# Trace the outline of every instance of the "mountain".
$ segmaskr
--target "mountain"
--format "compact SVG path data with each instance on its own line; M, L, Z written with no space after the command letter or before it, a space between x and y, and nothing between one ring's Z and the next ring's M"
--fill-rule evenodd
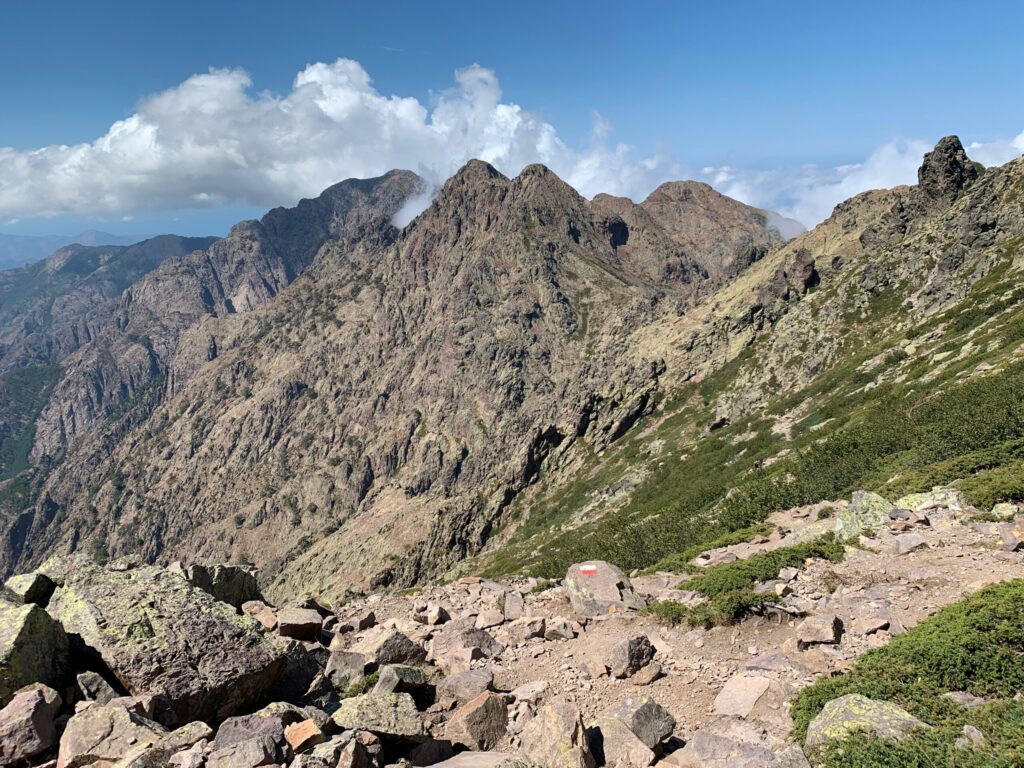
M974 166L952 136L925 157L918 186L864 193L840 205L824 224L786 243L772 217L690 181L666 184L641 203L602 195L588 202L543 166L530 166L510 180L482 162L472 161L444 185L428 209L400 231L390 219L421 182L408 172L338 185L316 199L241 225L205 250L169 259L80 320L79 342L35 404L29 468L6 481L3 492L4 568L25 570L52 552L88 551L100 558L139 553L150 561L227 559L260 565L271 596L309 591L335 600L349 589L411 585L472 570L561 575L569 563L600 556L629 568L645 566L713 537L755 523L774 509L837 497L860 486L909 492L960 479L976 500L1014 497L1012 478L1024 433L1015 398L1020 301L1022 160L989 171Z
M145 239L141 236L120 236L96 230L88 230L72 236L61 235L35 236L0 234L0 268L5 269L15 268L44 258L58 249L73 244L88 246L113 245L130 245Z

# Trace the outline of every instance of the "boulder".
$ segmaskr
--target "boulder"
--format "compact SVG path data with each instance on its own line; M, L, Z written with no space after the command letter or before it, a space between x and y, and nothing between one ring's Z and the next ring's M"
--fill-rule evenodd
M545 680L538 680L525 683L512 690L510 695L516 701L526 701L532 704L536 704L546 695L550 688L549 682Z
M77 700L90 701L95 701L101 704L106 704L119 697L114 689L104 678L94 671L87 671L77 674L75 682L75 694Z
M580 616L594 616L612 613L643 609L646 603L635 592L628 577L618 567L603 561L589 561L570 566L564 582L566 591L573 609Z
M32 683L55 685L60 682L68 666L68 639L62 626L51 618L48 612L34 604L14 605L0 602L0 706L5 706L12 698L16 691Z
M493 658L500 656L504 650L504 646L485 630L448 625L440 633L433 638L432 653L434 658L449 656L456 650L478 648L482 657Z
M819 714L813 719L808 727L805 744L809 747L817 747L834 740L841 740L854 733L863 732L880 739L902 740L914 730L930 727L891 702L871 700L861 694L849 694L828 702Z
M574 705L564 701L552 701L540 708L534 718L525 724L521 735L520 756L529 761L550 768L594 768L595 761L590 749L579 709Z
M646 747L653 749L667 739L674 731L676 723L671 714L663 707L647 696L625 698L619 705L609 712L610 716L621 720L628 728Z
M285 739L294 753L302 752L324 741L324 735L317 723L312 718L287 725L284 730Z
M605 716L598 719L595 726L588 731L588 735L590 748L598 764L620 768L646 768L654 762L655 753L648 747L618 718Z
M260 600L244 602L241 607L243 614L251 618L260 624L265 630L270 631L276 629L278 623L276 614L273 609Z
M914 512L924 512L932 509L945 508L956 511L960 511L970 506L959 489L936 487L932 491L910 494L897 500L895 504L897 508L910 510Z
M326 677L335 688L342 691L365 676L366 657L359 653L337 650L331 651L325 671Z
M159 725L121 707L114 705L93 705L75 714L68 722L60 742L57 764L57 768L78 768L100 761L114 761L131 756L138 756L161 743L167 735L167 731Z
M206 768L257 768L261 766L277 765L277 746L270 736L259 736L232 745L222 749L217 749L206 757Z
M58 585L47 610L64 625L77 650L100 658L128 693L161 695L167 699L182 723L194 720L219 720L254 702L274 683L286 663L282 655L231 607L165 569L150 566L124 571L112 571L99 566L83 556L50 560L43 569Z
M278 610L276 615L278 632L281 636L299 640L315 642L320 640L322 629L322 617L315 609L290 607Z
M277 680L268 690L265 698L276 701L285 701L299 704L316 695L315 682L322 672L322 668L317 656L301 641L272 636L267 639L284 657L284 666Z
M424 661L427 655L424 647L399 631L382 627L350 647L350 652L362 654L367 660L378 665L393 664L414 664Z
M502 610L506 621L512 621L523 617L525 610L525 600L522 594L516 590L510 590L503 593Z
M43 574L36 572L12 576L5 583L4 588L5 596L16 604L34 604L45 608L55 588L54 582Z
M521 643L534 638L541 638L545 635L546 623L544 617L524 617L511 621L506 627L510 640Z
M381 667L378 671L378 680L370 693L379 696L391 693L409 693L420 707L425 707L433 703L434 693L434 688L429 682L426 674L421 668L405 665L388 665Z
M275 703L253 713L227 718L218 728L213 746L219 751L248 740L265 736L271 738L277 749L282 751L286 742L285 735L286 727L306 719L305 713L297 707L281 703Z
M796 627L796 637L799 647L803 648L816 644L835 644L839 643L843 630L843 623L839 617L834 614L821 614L808 617Z
M549 641L562 640L571 640L576 636L576 632L571 622L564 618L560 617L554 617L546 621L545 625L544 638Z
M842 540L856 539L864 530L879 531L888 526L890 512L895 506L876 493L864 491L855 491L849 505L838 510L835 525L835 533Z
M430 764L432 768L526 768L522 760L513 755L497 752L482 752L466 751L439 762Z
M257 578L258 572L256 568L251 566L220 564L207 566L195 564L184 571L187 580L195 586L209 593L218 600L239 609L245 602L263 600Z
M607 665L612 676L618 678L626 678L633 675L652 661L655 655L655 649L646 635L635 635L616 644L612 649L608 659Z
M421 740L425 735L424 726L411 695L404 693L380 695L365 694L343 700L332 717L336 725L345 730L365 730L383 736Z
M894 537L896 554L905 555L917 549L927 546L927 542L921 534L915 533L905 533Z
M493 682L493 673L488 669L483 668L463 671L449 676L442 680L437 687L438 698L447 698L460 702L465 702L473 699L492 688Z
M503 696L490 692L483 692L478 696L464 704L452 714L446 725L444 735L447 740L472 750L487 751L497 745L505 735L508 724L507 707Z
M60 710L62 701L59 694L49 687L37 684L18 691L11 700L0 712L0 765L14 765L50 749L58 742L54 719Z
M684 748L671 754L662 764L683 768L789 768L810 768L810 764L800 748L772 735L760 724L730 717L716 717L688 737Z

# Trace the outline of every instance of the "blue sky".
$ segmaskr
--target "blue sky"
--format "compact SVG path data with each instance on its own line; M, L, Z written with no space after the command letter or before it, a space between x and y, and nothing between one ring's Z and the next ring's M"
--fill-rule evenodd
M415 162L440 179L469 153L489 152L504 172L532 159L545 160L588 195L603 189L643 197L655 183L680 174L703 179L756 205L771 205L812 225L837 197L865 184L909 181L923 147L948 133L958 133L984 160L1007 160L1024 140L1024 66L1020 53L1022 3L837 3L529 2L508 3L328 2L249 2L44 2L3 4L0 32L0 231L44 234L96 227L118 232L223 233L232 221L316 192L337 174L373 174L388 160ZM53 147L96 143L152 94L173 93L142 116L147 137L174 137L164 166L141 162L137 137L128 144L123 131L82 157ZM331 95L313 99L335 122L289 122L310 100L292 97L298 73L307 71L305 81ZM192 119L197 88L235 106L208 124ZM296 144L280 151L259 134L263 122L285 145L304 131L325 131L304 156ZM376 122L338 108L353 98L348 85L363 72L373 83L355 87ZM174 90L212 68L247 74L179 91ZM449 115L448 133L438 140L435 116L439 103ZM216 135L218 121L235 126L223 138ZM216 152L239 153L233 167ZM204 155L176 155L200 144ZM479 64L457 83L455 71ZM357 67L329 68L341 58ZM415 99L425 114L409 116Z

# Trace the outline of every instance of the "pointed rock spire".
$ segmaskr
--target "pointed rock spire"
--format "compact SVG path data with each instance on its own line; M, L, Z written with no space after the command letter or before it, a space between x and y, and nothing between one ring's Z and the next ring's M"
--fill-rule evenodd
M954 135L942 138L931 152L927 153L918 172L919 191L929 199L950 204L958 198L961 192L975 181L979 174L977 166L968 158L959 138Z

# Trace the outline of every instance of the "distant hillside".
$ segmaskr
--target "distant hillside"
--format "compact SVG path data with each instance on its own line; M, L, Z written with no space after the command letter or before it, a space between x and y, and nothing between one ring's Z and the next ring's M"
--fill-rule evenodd
M130 245L145 239L145 235L136 235L120 236L96 230L88 230L76 235L57 235L35 236L4 234L0 233L0 269L8 269L18 267L45 258L58 249L69 245L76 244L87 246Z

